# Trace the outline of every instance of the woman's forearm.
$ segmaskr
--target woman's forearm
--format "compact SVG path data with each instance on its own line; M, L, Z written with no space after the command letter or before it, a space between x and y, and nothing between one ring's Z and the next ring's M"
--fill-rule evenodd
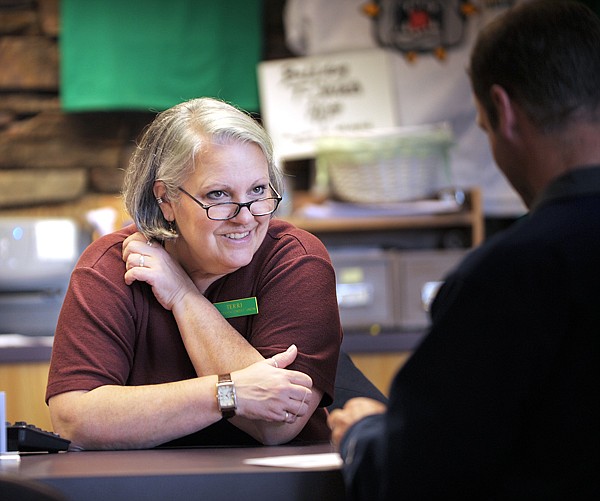
M230 325L217 309L199 292L189 292L172 310L182 337L184 344L198 376L210 374L222 374L241 369L263 359L262 355Z
M90 391L73 391L58 395L52 398L49 403L54 431L72 441L72 446L85 449L110 449L149 448L207 427L221 418L214 395L214 387L217 380L216 375L207 377L164 384L141 386L102 386Z
M218 408L216 397L217 376L211 375L177 382L140 386L125 386L105 385L89 391L71 391L52 397L49 402L54 431L72 441L73 448L90 449L110 449L149 448L198 431L220 420L222 416ZM294 345L286 351L231 374L236 389L238 405L234 424L264 444L287 442L296 436L320 400L320 392L312 392L312 380L304 373L284 369L296 358L297 350ZM283 427L285 416L290 416Z

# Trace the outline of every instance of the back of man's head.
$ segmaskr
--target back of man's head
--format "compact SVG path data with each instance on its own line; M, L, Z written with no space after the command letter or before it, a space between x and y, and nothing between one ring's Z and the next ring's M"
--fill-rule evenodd
M497 118L490 94L491 85L497 84L504 88L510 97L523 108L532 122L542 130L550 131L559 129L575 119L600 120L600 18L586 6L573 0L537 0L518 5L485 27L479 35L471 55L470 74L474 93L484 108L493 127L497 126Z

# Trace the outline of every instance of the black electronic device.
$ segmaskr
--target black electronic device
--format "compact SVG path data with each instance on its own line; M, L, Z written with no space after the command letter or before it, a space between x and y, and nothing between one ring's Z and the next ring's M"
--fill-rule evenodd
M43 430L31 424L22 421L12 424L6 423L7 437L7 451L30 452L42 452L55 453L67 450L70 443L70 441L61 437L55 433Z

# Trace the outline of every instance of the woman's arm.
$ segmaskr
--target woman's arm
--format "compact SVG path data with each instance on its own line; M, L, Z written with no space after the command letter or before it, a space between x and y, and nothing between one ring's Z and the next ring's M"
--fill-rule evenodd
M130 284L137 280L146 282L151 286L154 294L163 307L172 311L188 354L198 375L220 374L234 371L264 359L260 352L240 334L203 295L202 285L195 284L182 267L172 259L166 250L157 244L150 246L141 233L134 233L123 243L123 259L126 263L125 282ZM238 417L231 420L233 424L264 444L275 444L288 442L297 436L304 427L322 400L323 392L319 387L313 387L313 397L309 403L309 411L304 418L296 418L296 409L289 409L288 424L282 427L276 423L261 421L251 421ZM290 330L283 339L307 339L303 334L305 327L298 327L302 329L296 335ZM337 305L334 292L332 296L334 302L333 309L337 316ZM144 267L138 266L141 254L144 254ZM319 328L319 336L323 335L325 331ZM300 322L304 326L304 315ZM288 286L280 284L280 288Z
M130 285L136 280L145 282L150 285L155 296L164 308L172 311L185 346L198 376L228 373L245 367L264 358L250 343L239 334L204 296L197 286L178 263L173 260L166 250L157 243L150 247L141 233L134 233L123 242L123 259L126 264L125 282ZM139 266L140 255L144 256L144 266Z
M149 448L195 432L221 420L221 414L216 403L215 388L218 377L213 375L181 381L154 385L138 386L105 385L90 391L72 391L53 396L49 402L54 431L72 441L72 447L80 449L112 449ZM310 415L314 397L311 390L312 382L308 376L300 372L282 369L294 361L297 352L294 346L286 351L231 374L237 393L237 421L269 423L276 429L284 430L295 425L282 422L287 414L297 413L299 421Z
M141 233L135 233L123 242L123 258L126 263L125 281L129 284L136 280L145 281L150 285L158 301L167 309L172 311L177 323L184 344L198 376L229 373L265 359L243 336L237 332L208 300L204 297L190 278L162 247L157 244L150 247ZM313 387L313 396L304 400L309 412L300 415L295 407L283 410L288 412L288 418L285 424L286 414L282 413L279 422L260 420L250 420L241 416L231 419L231 423L262 443L271 445L288 442L297 436L314 412L322 398L322 392ZM144 254L144 267L139 266L139 257ZM300 407L301 397L296 405Z

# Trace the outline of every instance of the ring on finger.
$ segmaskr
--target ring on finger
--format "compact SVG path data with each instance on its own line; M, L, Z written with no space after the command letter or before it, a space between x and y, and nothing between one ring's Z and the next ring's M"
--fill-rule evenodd
M287 411L285 411L285 414L284 423L287 423L289 418L289 412Z
M144 267L145 266L144 261L145 263L145 255L141 254L140 255L138 266L140 267Z

